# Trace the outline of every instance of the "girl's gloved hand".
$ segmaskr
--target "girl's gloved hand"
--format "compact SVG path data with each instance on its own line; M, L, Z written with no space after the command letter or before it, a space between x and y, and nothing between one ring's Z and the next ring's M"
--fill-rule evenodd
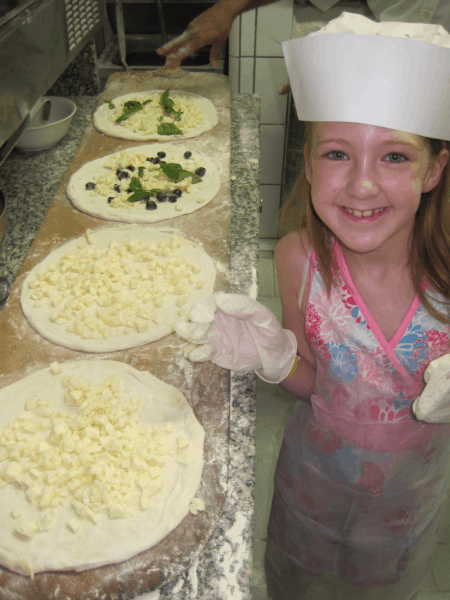
M421 395L415 400L412 408L414 413L418 419L431 423L441 423L450 422L450 354L446 354L430 363L424 373L424 378L426 385Z
M289 373L296 357L297 343L293 332L283 329L274 314L261 304L247 296L218 292L197 303L192 309L188 318L178 320L175 326L176 332L182 337L199 346L190 351L188 358L195 362L210 361L229 370L238 371L255 370L260 378L270 383L280 383Z
M225 44L230 32L234 19L232 15L223 7L219 5L214 5L201 14L188 24L187 30L179 36L155 51L161 56L167 56L165 67L169 69L174 69L178 67L182 61L204 46L211 44L210 55L210 62L218 68L220 53Z

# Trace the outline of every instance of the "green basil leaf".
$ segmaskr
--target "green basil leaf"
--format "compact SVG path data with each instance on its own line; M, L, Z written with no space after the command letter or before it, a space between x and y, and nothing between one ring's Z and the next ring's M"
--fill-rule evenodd
M183 132L176 126L172 123L162 123L158 126L157 130L158 134L163 135L174 135L183 134Z
M160 97L160 103L166 112L171 112L171 109L172 111L174 105L174 101L173 100L169 98L169 90L168 88Z
M172 115L175 121L181 121L181 115L184 112L180 110L176 111L173 107L174 107L174 101L168 97L169 91L170 90L166 90L160 97L160 103L164 111Z
M115 107L115 105L111 102L113 101L105 100L104 99L104 103L107 103L110 109L114 109Z
M137 191L132 194L127 200L129 202L135 202L140 201L143 197L147 195L147 191L143 190L141 191Z
M142 110L143 106L153 100L149 99L143 103L134 100L126 101L124 105L123 113L115 121L116 123L127 119L131 115Z
M143 166L139 166L138 169L138 175L141 179L142 178L144 173L145 167Z
M183 169L180 164L176 163L168 163L160 165L160 167L164 174L172 181L176 183L180 182L185 178L191 176L192 178L192 183L198 183L203 180L196 174Z
M140 200L147 195L154 196L162 190L158 189L145 190L140 182L137 177L132 177L130 183L129 187L134 193L126 200L129 202L136 202Z
M132 192L138 192L144 189L141 183L137 177L133 176L131 179L129 186L130 189L134 191Z

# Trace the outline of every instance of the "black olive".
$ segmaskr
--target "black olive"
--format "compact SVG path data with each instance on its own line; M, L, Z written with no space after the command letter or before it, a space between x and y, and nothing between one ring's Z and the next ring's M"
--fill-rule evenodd
M192 156L192 152L188 151L187 150L184 154L184 158L187 159L191 157Z
M154 157L156 158L153 158L153 164L158 164L160 163L160 159L158 157Z
M114 185L114 190L119 193L120 193L121 190L119 185L117 184Z
M111 203L114 198L115 197L108 197L107 201L109 205Z
M177 202L178 198L178 196L172 193L173 194L169 194L168 198L169 202L173 203Z
M133 192L134 191L130 188L129 187L126 191L127 193L132 194Z
M135 170L135 167L131 165L130 165L126 167L126 169L132 172L136 171Z
M146 160L146 161L153 162L153 158L152 157L148 157Z
M147 200L146 205L146 209L149 210L153 210L157 209L157 205L154 201L150 200Z
M120 174L124 169L122 168L118 168L116 171L116 176L118 177Z
M178 197L180 197L182 194L182 190L178 189L176 189L172 191L172 194L174 194Z
M122 170L118 175L118 179L120 180L124 179L128 179L129 178L129 174L126 170Z
M166 153L161 151L157 153L157 156L160 158L164 158L166 157Z
M162 160L161 159L160 164L167 164L167 162Z
M92 182L88 182L86 185L86 189L88 190L92 190L95 189L96 185L96 184Z
M146 194L148 195L143 196L141 200L147 201L150 200L151 197L150 194Z
M206 171L207 170L203 167L200 167L195 170L195 175L196 173L199 177L203 177L205 175Z
M159 202L165 202L167 199L167 194L164 192L162 191L158 193L156 197Z

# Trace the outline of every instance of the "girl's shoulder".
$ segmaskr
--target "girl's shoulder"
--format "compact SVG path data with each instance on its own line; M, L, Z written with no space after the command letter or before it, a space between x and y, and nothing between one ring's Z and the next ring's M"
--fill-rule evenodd
M292 272L292 274L302 274L308 262L308 259L313 249L311 241L306 230L295 230L284 236L278 243L275 249L275 260L278 269L285 269Z

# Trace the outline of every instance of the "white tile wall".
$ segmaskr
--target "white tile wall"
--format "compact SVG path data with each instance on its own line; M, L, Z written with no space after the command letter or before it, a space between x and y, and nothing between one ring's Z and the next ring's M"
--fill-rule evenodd
M256 25L257 9L252 10L241 14L241 56L255 56Z
M264 239L269 238L278 238L278 223L279 201L281 190L281 185L260 185L260 192L262 200L262 211L260 214L260 238Z
M239 63L240 59L236 57L229 55L229 73L230 85L232 92L236 89L236 94L240 87L239 80Z
M240 57L240 93L250 93L248 94L259 93L254 91L255 67L255 57Z
M260 131L260 151L261 155L260 160L260 180L261 184L276 184L281 185L283 172L283 157L285 130L285 125L265 125L261 124Z
M255 93L261 95L261 124L286 124L287 103L288 95L280 96L277 91L288 81L287 69L283 58L256 58L255 63Z
M257 9L257 30L256 55L263 57L283 57L281 42L291 39L293 10L293 0L281 0L277 2Z
M231 30L229 40L229 74L232 93L246 93L259 94L261 99L261 193L263 200L263 209L260 218L260 238L277 238L277 217L280 205L283 174L285 140L287 119L288 96L279 96L278 91L288 80L281 43L291 38L293 14L293 0L279 0L278 2L243 13L236 19Z

